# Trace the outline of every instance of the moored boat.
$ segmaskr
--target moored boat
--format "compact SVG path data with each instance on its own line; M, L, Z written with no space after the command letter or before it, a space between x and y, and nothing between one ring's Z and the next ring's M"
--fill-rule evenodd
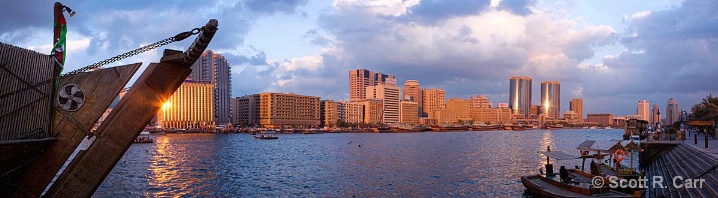
M274 139L278 139L278 136L270 135L261 135L259 136L252 136L256 139L267 139L269 140Z

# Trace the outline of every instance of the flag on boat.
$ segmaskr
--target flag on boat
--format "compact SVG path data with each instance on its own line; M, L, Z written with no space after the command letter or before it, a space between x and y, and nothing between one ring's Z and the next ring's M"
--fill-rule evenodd
M54 14L53 37L53 47L51 53L54 57L57 64L56 69L56 75L59 75L62 71L64 67L65 58L66 56L65 52L66 46L66 31L67 33L66 21L62 12L63 12L65 6L58 2L54 3Z

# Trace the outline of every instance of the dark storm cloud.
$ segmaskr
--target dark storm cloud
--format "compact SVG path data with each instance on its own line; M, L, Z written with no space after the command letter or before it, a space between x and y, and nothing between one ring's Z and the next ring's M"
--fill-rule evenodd
M531 6L535 5L535 0L502 0L499 4L498 9L502 10L506 10L517 15L525 16L534 13L528 8Z
M424 22L434 22L457 16L465 16L478 14L486 9L490 4L490 0L422 0L420 3L409 8L410 14L407 16L411 18L416 17L420 19Z
M28 27L35 27L52 26L53 22L53 9L54 1L42 0L44 1L3 1L0 5L0 19L3 19L0 23L0 34L10 30L18 29Z
M641 93L656 91L668 94L702 92L700 91L714 92L718 91L718 87L715 86L715 78L718 74L718 18L714 13L718 13L718 1L687 0L677 9L655 12L645 17L634 19L630 25L631 35L621 39L621 43L628 47L628 51L615 58L604 61L607 66L617 68L621 71L634 71L638 79L633 91Z

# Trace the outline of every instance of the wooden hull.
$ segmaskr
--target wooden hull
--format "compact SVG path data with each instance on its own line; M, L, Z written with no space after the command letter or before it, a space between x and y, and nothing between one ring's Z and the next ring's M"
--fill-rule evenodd
M278 139L278 138L277 136L265 137L258 136L254 136L255 139L265 139L269 140L274 139Z
M46 150L48 146L57 140L57 138L45 138L41 139L33 139L15 140L1 141L0 144L0 169L0 189L0 197L7 197L11 193L13 189L17 188L17 181L24 176L27 171L34 160Z
M533 175L531 176L527 176L521 177L522 184L531 192L536 196L541 197L633 197L631 195L611 190L607 188L592 188L574 185L561 182L538 175Z

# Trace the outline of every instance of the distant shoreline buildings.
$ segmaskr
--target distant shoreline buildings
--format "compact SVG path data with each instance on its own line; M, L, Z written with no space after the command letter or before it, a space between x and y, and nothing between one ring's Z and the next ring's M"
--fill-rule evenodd
M231 80L229 63L222 56L208 49L193 66L193 71L185 82L159 114L158 122L161 126L179 128L189 128L230 125L237 126L261 126L273 128L296 127L302 128L315 127L404 125L477 124L515 123L531 125L544 125L560 123L576 126L596 125L601 126L612 126L634 117L649 121L653 124L660 122L660 111L655 104L649 117L648 101L640 99L637 109L637 115L619 116L602 113L588 113L584 120L583 98L572 98L569 104L570 108L565 112L561 112L560 81L541 81L540 86L540 105L532 105L532 78L525 76L509 76L508 103L499 102L495 107L485 95L474 95L467 99L457 98L446 99L446 90L435 88L422 88L418 80L414 79L406 80L403 86L398 86L395 76L363 69L349 71L349 101L322 100L317 96L309 96L290 93L267 92L231 98ZM680 109L672 97L667 103L665 121L669 124L680 119Z

